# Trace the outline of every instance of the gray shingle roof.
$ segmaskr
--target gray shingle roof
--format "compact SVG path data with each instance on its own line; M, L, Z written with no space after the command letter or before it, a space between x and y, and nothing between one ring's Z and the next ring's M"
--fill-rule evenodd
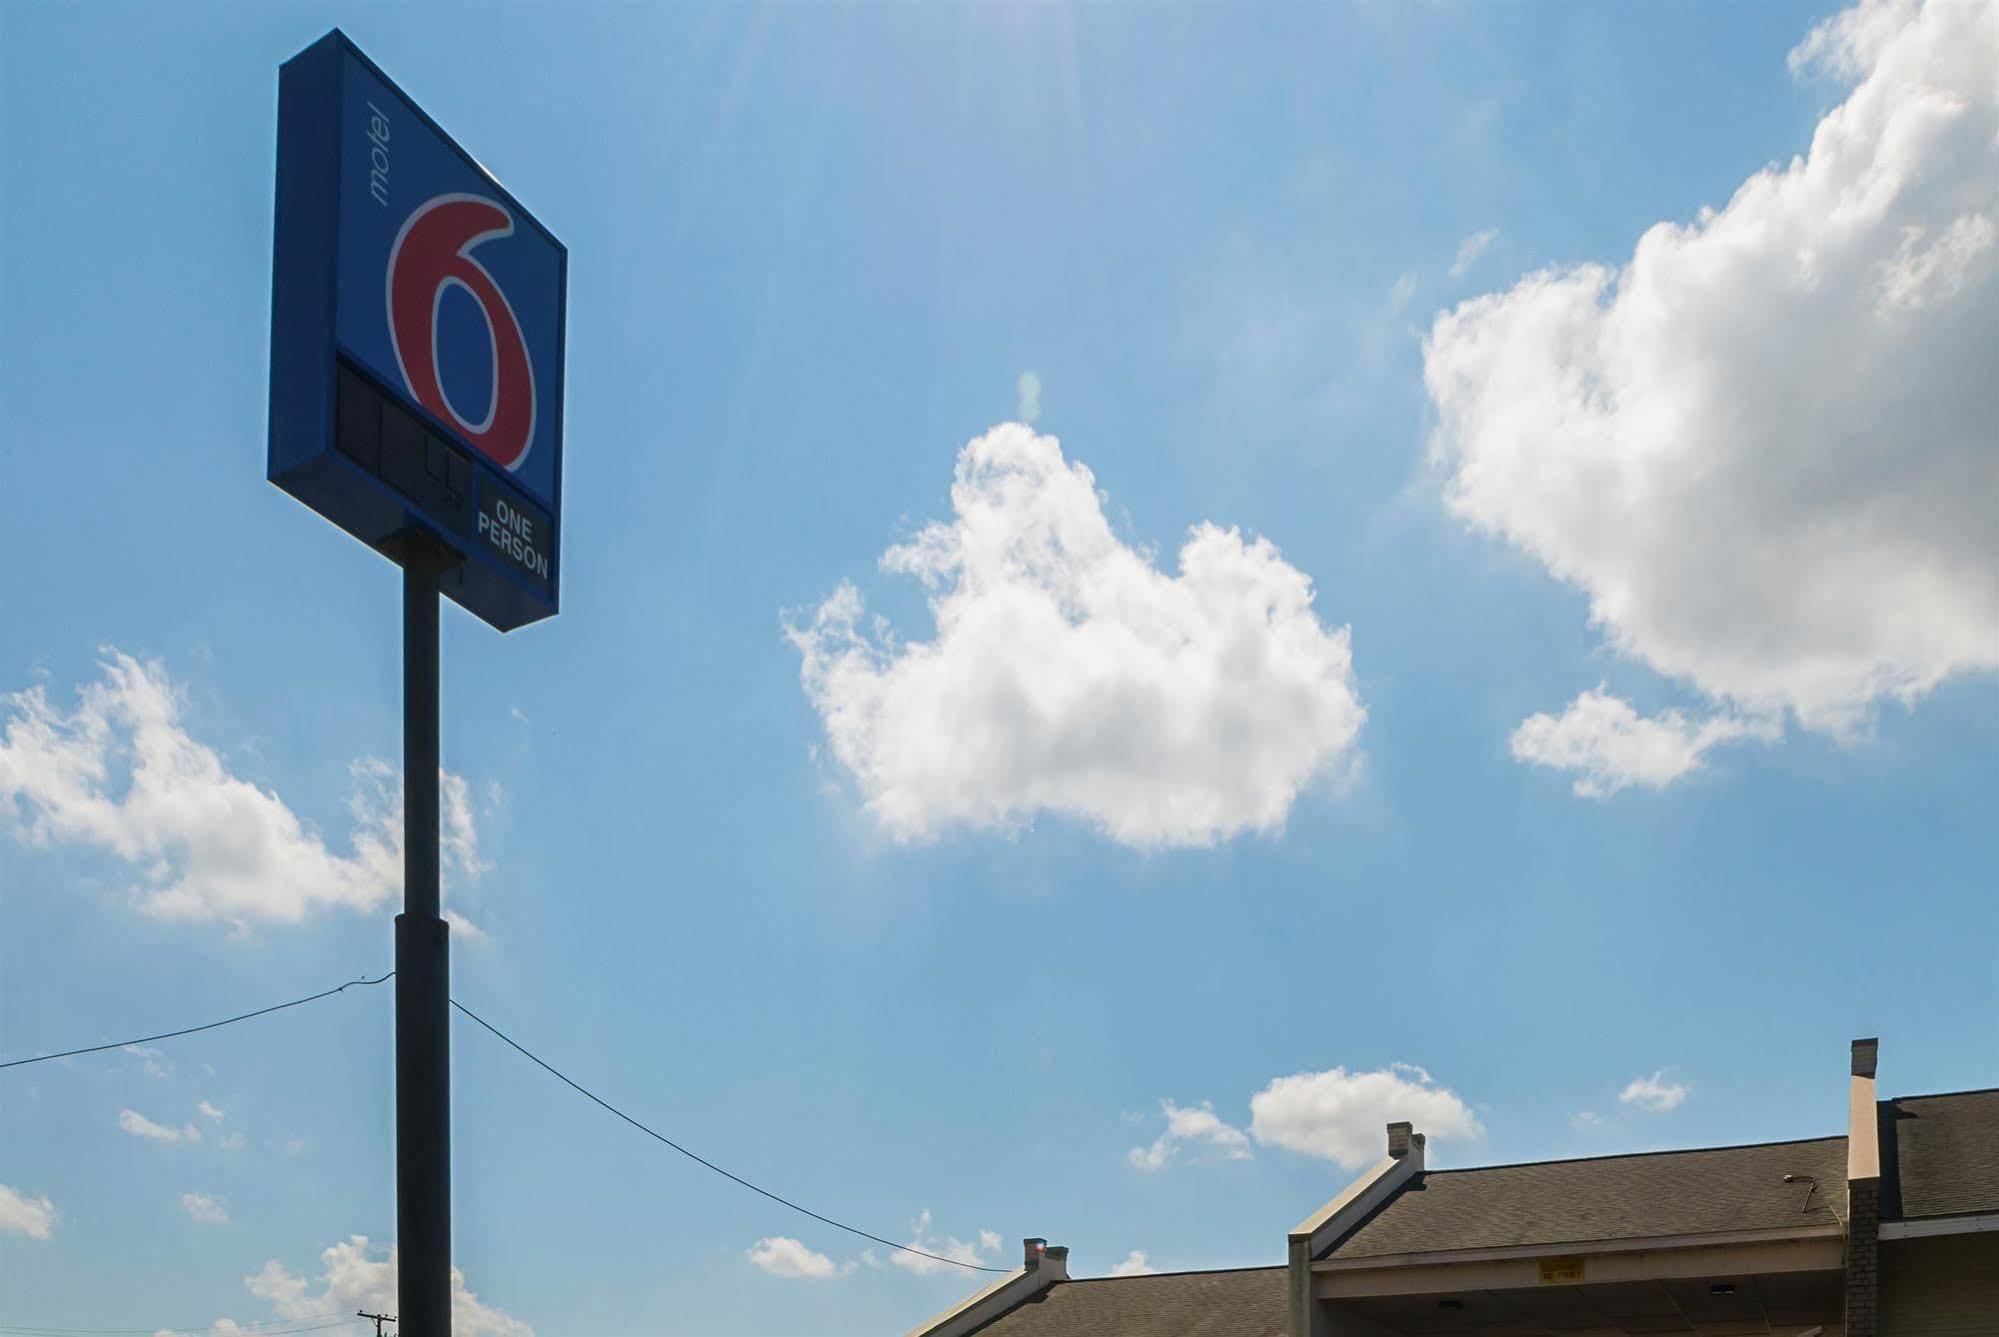
M1884 1217L1916 1218L1999 1211L1999 1089L1902 1098L1880 1102Z
M1529 1245L1585 1245L1596 1241L1838 1224L1833 1208L1845 1200L1846 1138L1832 1138L1430 1172L1418 1176L1336 1245L1329 1256L1343 1259ZM977 1329L980 1337L1286 1337L1286 1269L1273 1267L1061 1282ZM1999 1210L1999 1089L1883 1100L1878 1109L1883 1144L1884 1216L1915 1218Z
M979 1337L1286 1337L1285 1268L1273 1267L1222 1271L1174 1273L1060 1282L976 1330Z
M1837 1223L1832 1206L1844 1198L1845 1137L1432 1172L1419 1175L1333 1248L1328 1257L1348 1259L1415 1253L1771 1229ZM1787 1183L1786 1174L1816 1179Z

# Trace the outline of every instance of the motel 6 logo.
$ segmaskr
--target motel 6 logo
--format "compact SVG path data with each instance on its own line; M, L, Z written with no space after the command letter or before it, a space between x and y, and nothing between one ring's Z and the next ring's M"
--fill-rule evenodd
M472 252L484 243L513 234L515 221L506 208L490 199L470 194L441 194L420 205L402 225L388 256L386 283L387 314L392 346L399 370L414 399L460 433L467 442L509 471L518 470L533 440L537 408L535 378L522 328L503 290ZM476 302L490 333L492 365L490 398L483 418L473 422L457 411L444 392L439 361L439 313L444 296L455 284Z

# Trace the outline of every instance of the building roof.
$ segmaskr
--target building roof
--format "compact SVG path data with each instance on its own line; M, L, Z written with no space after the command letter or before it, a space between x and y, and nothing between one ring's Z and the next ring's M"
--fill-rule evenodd
M1846 1195L1847 1138L1839 1137L1415 1173L1324 1256L1342 1261L1526 1246L1587 1246L1607 1241L1839 1226ZM1270 1267L1057 1282L976 1328L977 1337L1287 1337L1287 1269ZM1881 1144L1883 1218L1893 1220L1999 1212L1999 1089L1886 1099L1877 1104Z
M1909 1219L1999 1211L1999 1089L1902 1098L1880 1102L1878 1112L1882 1143L1883 1217Z
M1286 1337L1286 1268L1268 1267L1219 1271L1170 1273L1059 1282L977 1329L978 1337Z
M1428 1172L1417 1175L1329 1251L1328 1257L1342 1260L1406 1254L1762 1230L1839 1224L1833 1208L1844 1197L1846 1138L1834 1138Z

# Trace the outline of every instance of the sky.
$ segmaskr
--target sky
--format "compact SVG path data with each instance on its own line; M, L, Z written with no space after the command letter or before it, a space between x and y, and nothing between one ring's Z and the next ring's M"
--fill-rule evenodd
M443 613L446 880L455 997L575 1078L694 1151L833 1218L968 1263L1011 1265L1026 1235L1070 1246L1076 1275L1281 1263L1285 1231L1380 1153L1385 1120L1411 1118L1449 1167L1840 1133L1848 1040L1879 1034L1884 1095L1999 1082L1999 377L1998 9L1946 4L1178 6L6 5L0 28L0 1060L188 1026L385 972L400 884L399 582L394 568L265 482L276 65L338 23L570 249L561 615L503 637L453 606ZM0 1071L0 1325L266 1332L393 1301L392 994L378 986L190 1038ZM982 1280L793 1215L644 1139L461 1019L453 1032L456 1328L468 1334L860 1334L904 1331Z

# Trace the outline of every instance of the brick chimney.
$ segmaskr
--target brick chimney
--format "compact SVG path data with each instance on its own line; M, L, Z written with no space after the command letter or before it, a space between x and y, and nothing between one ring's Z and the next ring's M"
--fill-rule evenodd
M1875 1337L1878 1330L1878 1240L1880 1221L1880 1142L1876 1084L1879 1038L1854 1039L1851 1046L1848 1144L1847 1149L1847 1230L1844 1285L1844 1330L1847 1337Z
M1031 1237L1023 1239L1023 1266L1028 1272L1036 1274L1044 1282L1062 1281L1067 1280L1067 1262L1069 1251L1068 1246L1050 1246L1044 1238Z
M1390 1122L1386 1125L1388 1142L1387 1151L1388 1156L1398 1160L1407 1155L1411 1145L1413 1130L1413 1124L1406 1121Z

